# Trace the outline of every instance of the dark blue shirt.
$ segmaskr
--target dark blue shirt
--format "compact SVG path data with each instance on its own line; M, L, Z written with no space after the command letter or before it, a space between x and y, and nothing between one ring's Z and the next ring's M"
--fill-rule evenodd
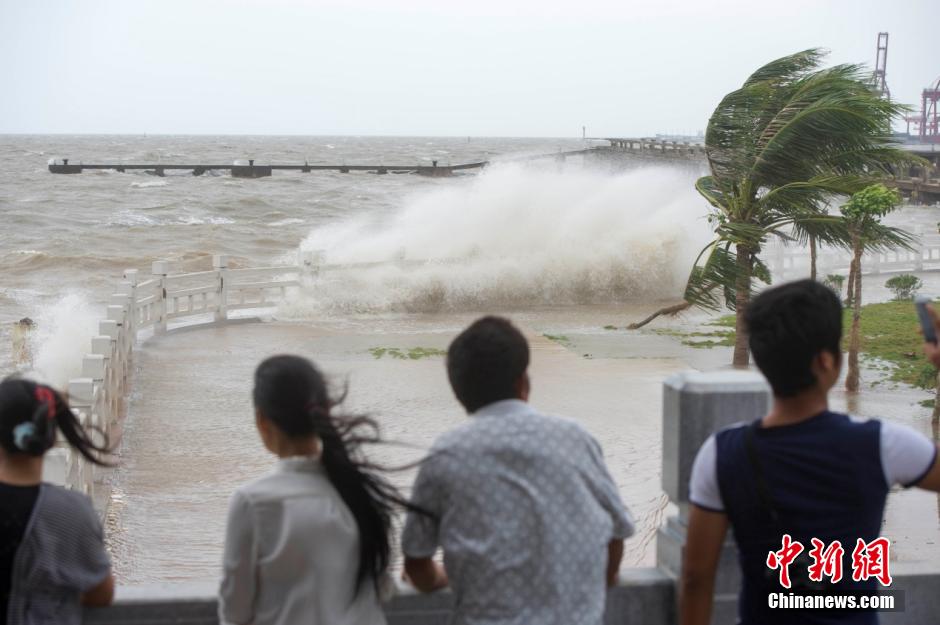
M906 426L874 420L862 421L827 411L797 424L770 428L760 428L760 422L728 428L709 438L701 448L693 466L689 500L698 507L727 514L738 544L744 581L740 601L740 616L745 625L776 623L799 624L851 623L868 625L878 622L875 613L806 611L768 608L768 592L795 592L806 584L812 537L828 546L838 539L843 548L843 580L837 588L826 579L820 586L827 591L856 590L874 591L878 580L852 581L852 553L859 538L868 543L879 536L887 491L895 484L909 486L918 483L935 464L938 447L921 434ZM791 590L779 586L778 573L767 566L768 552L781 550L783 533L804 545L804 553L789 569L795 583Z

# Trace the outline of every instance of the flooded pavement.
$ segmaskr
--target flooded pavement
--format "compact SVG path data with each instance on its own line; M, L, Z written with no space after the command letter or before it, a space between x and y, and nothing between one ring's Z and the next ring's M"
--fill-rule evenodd
M394 467L419 459L435 438L466 418L449 390L442 356L413 360L374 355L374 348L446 348L453 336L477 315L448 315L389 315L298 323L247 323L179 331L146 343L137 353L135 382L119 469L115 474L108 533L117 573L123 585L217 579L228 498L235 487L271 469L273 459L262 447L255 432L250 397L252 370L267 355L288 352L309 356L330 376L338 392L348 386L347 410L376 417L389 443L368 450L371 457ZM649 331L604 330L604 325L628 323L640 311L636 307L600 307L531 311L512 316L527 332L532 348L532 403L543 411L577 419L601 442L612 474L640 526L638 534L627 543L625 566L654 565L655 533L665 514L673 513L660 488L661 420L661 385L666 376L687 368L717 369L731 361L729 348L693 349L668 336ZM937 496L917 491L897 491L889 499L884 532L894 540L892 558L905 561L931 561L940 556L940 503ZM844 392L834 392L832 407L868 417L881 417L910 425L932 437L929 411L917 403L930 395L923 391L896 389L892 393L864 391L849 406ZM390 474L393 481L406 491L413 478L413 470ZM678 323L691 326L709 317L693 312Z
M434 439L466 418L450 391L441 356L410 360L374 356L369 350L378 347L444 349L468 319L453 319L450 327L431 331L426 319L376 333L375 323L356 325L261 323L183 331L148 342L137 354L135 384L109 519L109 539L119 580L128 585L156 582L213 580L217 577L228 496L240 484L270 469L274 461L263 449L255 432L250 401L251 378L255 364L270 354L289 352L310 356L330 375L339 390L348 383L347 410L374 415L390 443L370 450L371 457L389 465L401 465L421 457ZM627 547L627 564L652 564L652 541L666 503L659 487L661 380L686 366L676 358L587 358L527 327L532 349L532 403L543 411L575 418L601 441L613 475L641 528ZM413 471L392 474L393 481L405 488L412 482Z

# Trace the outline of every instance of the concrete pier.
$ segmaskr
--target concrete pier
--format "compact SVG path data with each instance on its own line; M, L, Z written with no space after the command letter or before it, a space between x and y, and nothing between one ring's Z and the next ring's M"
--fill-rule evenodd
M68 158L60 162L51 162L48 166L50 173L61 174L79 174L87 170L111 170L123 173L133 170L148 171L158 176L165 176L167 171L191 171L194 176L202 175L211 170L222 171L229 171L233 177L244 178L259 178L271 176L275 170L308 173L322 171L335 171L341 173L348 173L356 171L380 174L414 174L435 177L451 176L457 171L481 169L488 165L488 160L454 165L438 165L435 160L432 165L406 165L366 164L355 165L341 164L274 164L263 165L256 164L254 159L249 160L249 164L191 164L187 163L169 164L82 163L78 164L70 163Z

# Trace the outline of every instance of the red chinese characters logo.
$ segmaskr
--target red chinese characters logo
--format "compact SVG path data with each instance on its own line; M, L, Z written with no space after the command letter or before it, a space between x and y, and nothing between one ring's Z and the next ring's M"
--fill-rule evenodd
M782 541L782 548L778 551L772 551L768 553L767 560L767 566L771 569L779 569L779 582L782 587L790 589L791 585L789 571L789 567L804 549L803 545L798 541L792 541L790 534L784 534Z
M877 579L883 586L889 586L892 582L889 567L890 540L880 537L867 543L859 537L852 553L852 580L863 581L873 578ZM826 577L833 583L837 583L843 579L843 559L845 552L841 542L837 540L828 545L818 538L811 538L812 549L807 552L812 562L808 568L809 580L820 583ZM793 540L790 534L784 534L781 550L768 552L766 563L771 570L779 570L779 582L782 587L788 589L792 586L789 567L805 549L801 542Z
M863 581L874 577L884 586L888 586L893 582L889 570L889 555L890 543L884 536L867 543L863 539L858 538L852 557L853 574L852 579L856 581Z
M837 583L843 578L843 563L842 559L845 553L840 541L834 541L827 547L824 542L816 538L811 538L813 548L808 552L813 561L809 568L809 580L821 583L824 577L829 577L832 583Z

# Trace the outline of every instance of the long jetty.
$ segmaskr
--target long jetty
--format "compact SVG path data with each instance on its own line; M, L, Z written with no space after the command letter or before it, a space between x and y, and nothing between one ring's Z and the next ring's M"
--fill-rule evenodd
M169 164L85 163L70 163L68 158L48 163L48 168L51 173L60 174L79 174L86 170L110 170L120 172L131 170L146 171L158 176L165 176L167 171L191 171L194 176L202 175L209 171L229 171L233 177L246 178L259 178L271 176L275 170L309 173L319 171L336 171L341 173L360 172L369 172L377 174L414 174L435 177L446 177L460 171L481 169L492 163L488 160L450 165L439 165L436 159L429 165L344 164L311 164L307 162L300 164L255 164L255 159L249 159L247 164ZM508 157L500 160L506 162L531 161L551 158L563 162L566 157L596 152L598 148L586 148L578 150L561 151L553 153Z
M259 178L271 176L275 170L299 171L305 173L317 171L336 171L343 173L362 171L380 174L415 174L434 177L452 176L457 171L484 168L489 161L483 161L453 165L438 165L438 161L432 161L432 165L382 165L318 164L255 164L254 158L249 160L247 165L237 164L99 164L70 163L68 158L60 162L51 162L48 166L50 172L57 174L79 174L86 170L110 170L121 172L132 170L148 171L158 176L164 176L167 171L178 170L191 171L194 176L202 175L209 171L229 171L233 177L246 178Z

